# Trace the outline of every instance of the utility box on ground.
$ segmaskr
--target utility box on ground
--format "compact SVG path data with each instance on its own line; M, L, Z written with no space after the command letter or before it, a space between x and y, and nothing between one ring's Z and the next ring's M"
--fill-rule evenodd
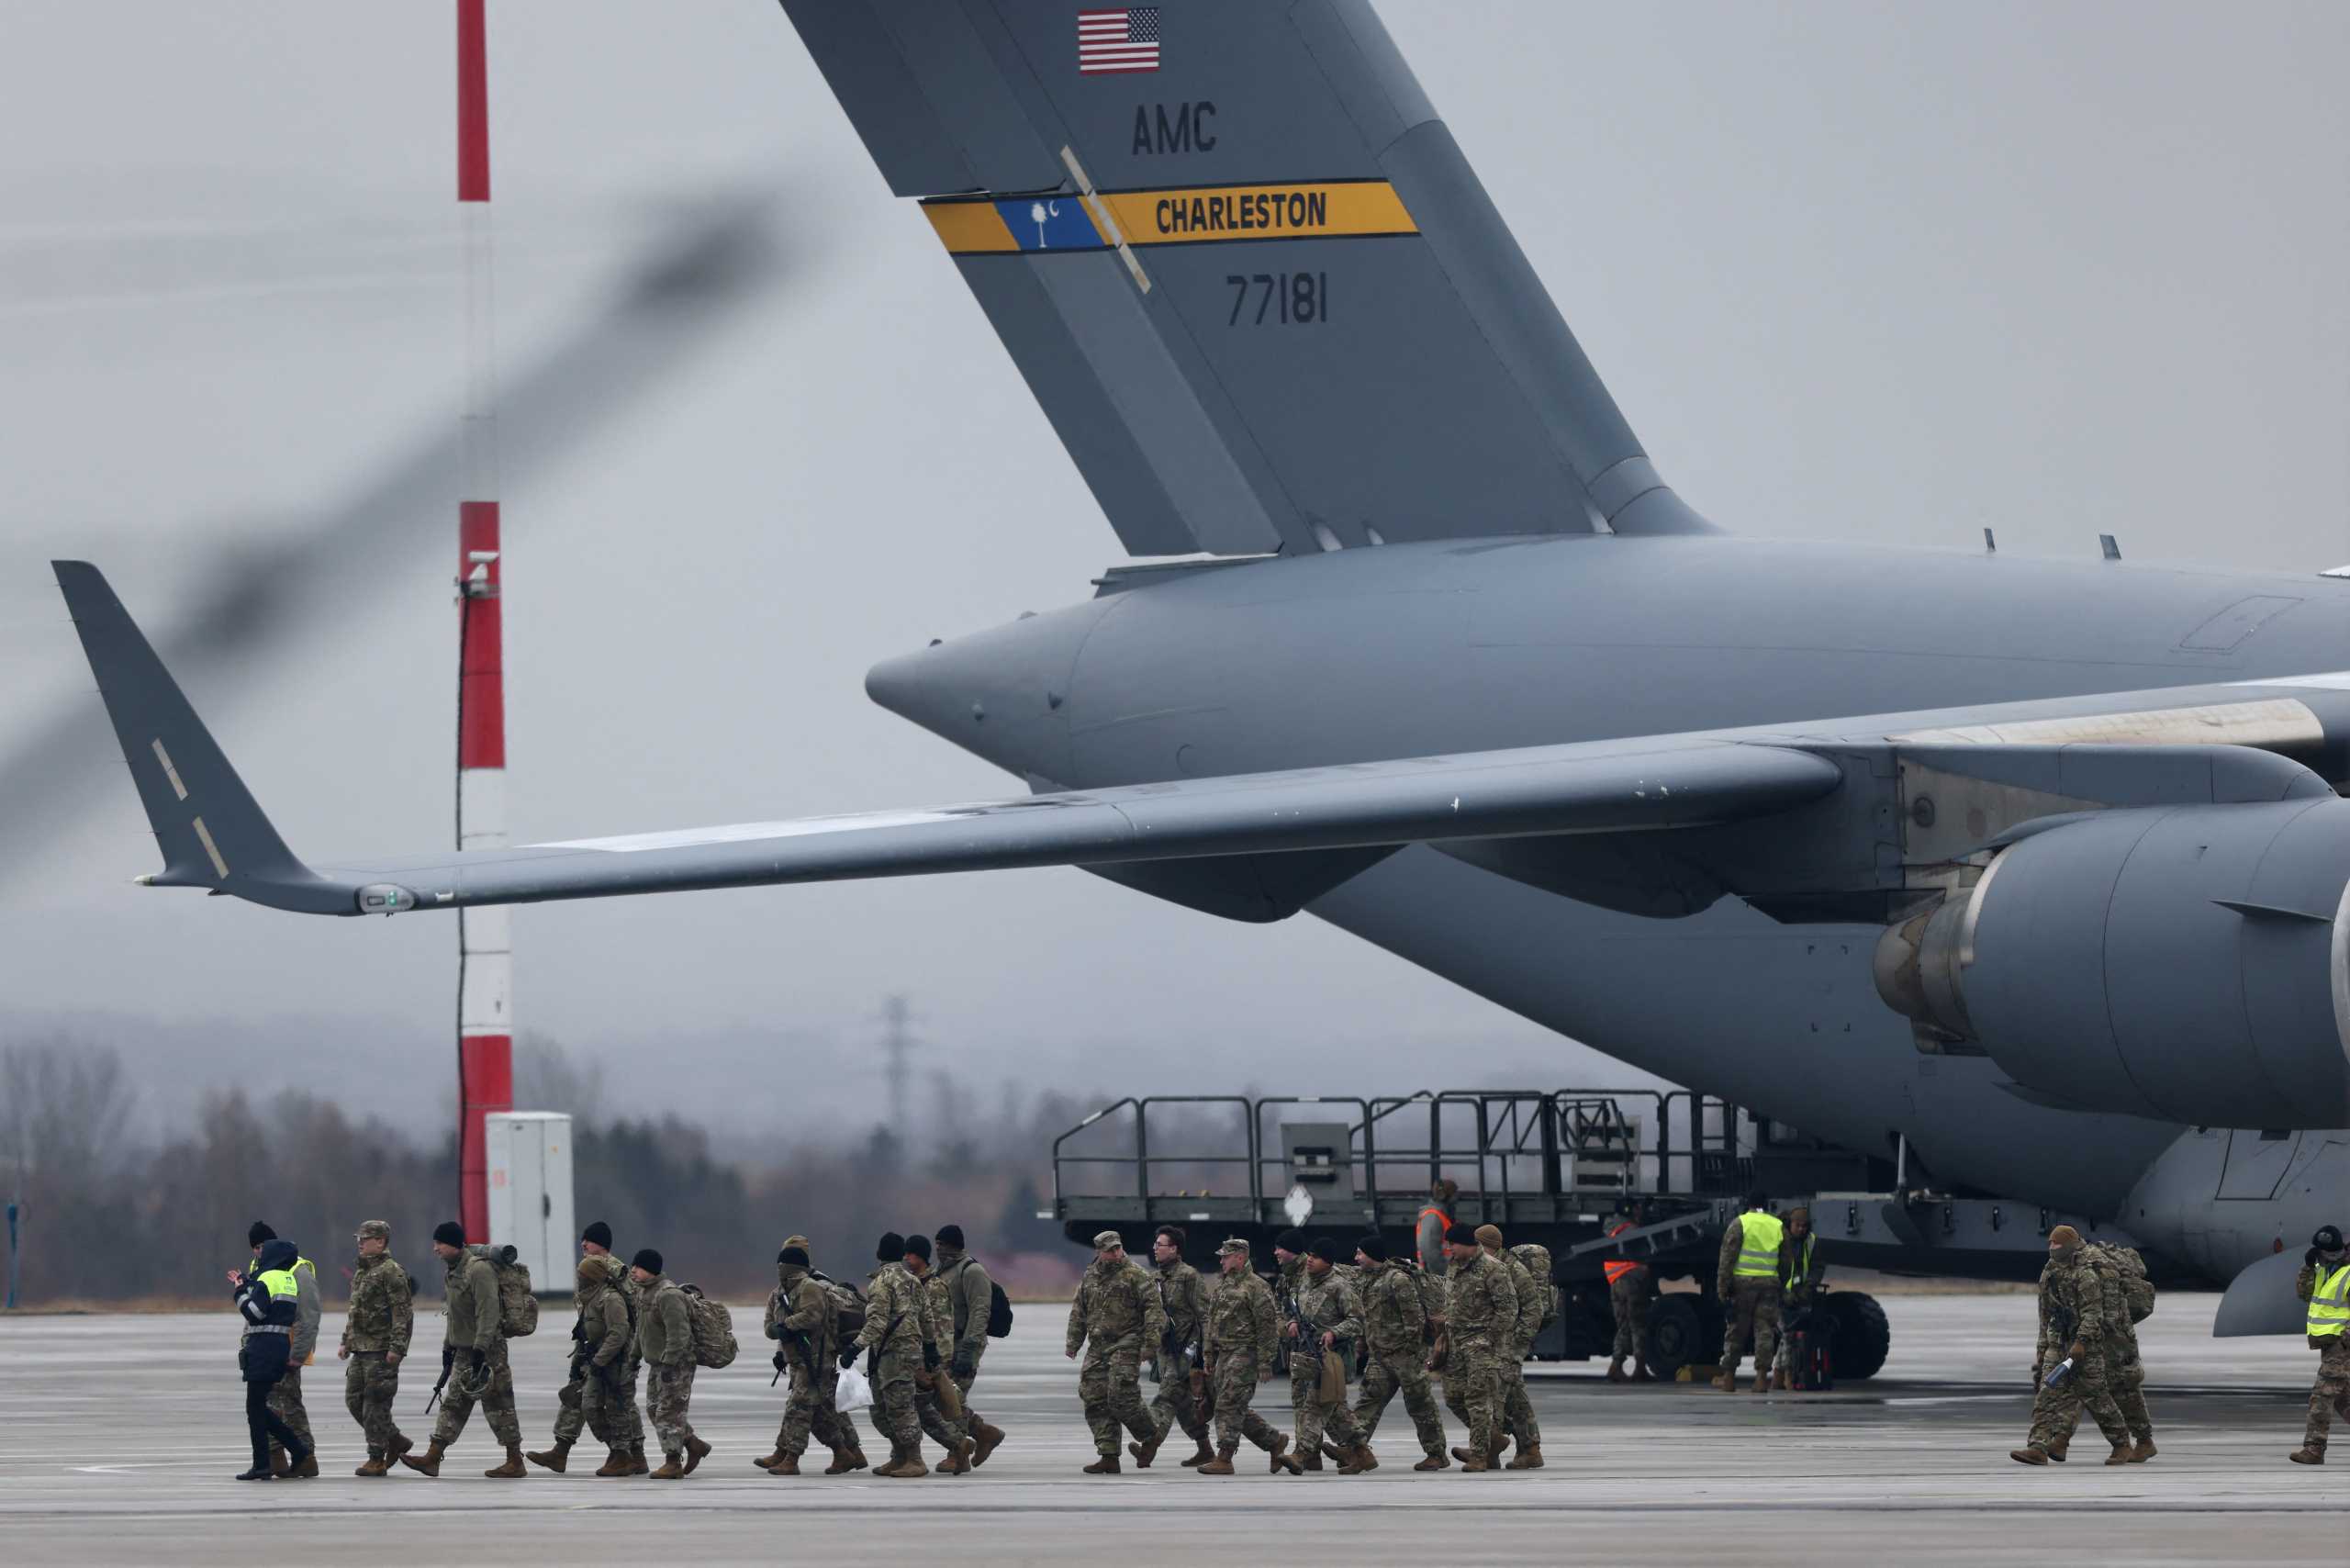
M572 1118L564 1113L491 1113L484 1118L490 1244L514 1246L520 1261L530 1270L534 1291L541 1295L568 1295L576 1275Z

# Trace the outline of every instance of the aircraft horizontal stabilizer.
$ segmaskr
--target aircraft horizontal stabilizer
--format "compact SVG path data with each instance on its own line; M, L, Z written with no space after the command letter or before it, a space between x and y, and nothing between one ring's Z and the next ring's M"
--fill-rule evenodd
M1836 764L1790 747L1694 735L1550 746L1147 784L913 810L756 823L308 868L287 851L96 568L59 562L57 573L168 864L158 883L197 886L301 913L361 913L1046 865L1111 866L1217 856L1354 848L1468 838L1673 829L1721 823L1791 808L1830 792L1844 777Z

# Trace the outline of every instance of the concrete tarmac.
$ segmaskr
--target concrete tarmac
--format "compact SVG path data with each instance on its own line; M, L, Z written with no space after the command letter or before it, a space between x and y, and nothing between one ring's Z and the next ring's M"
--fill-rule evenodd
M781 1406L755 1310L736 1311L743 1359L698 1381L692 1414L715 1453L682 1484L594 1479L599 1455L583 1445L569 1473L494 1483L479 1474L501 1457L477 1412L435 1482L402 1470L380 1481L352 1477L364 1448L342 1405L333 1314L305 1389L326 1473L312 1482L234 1483L247 1460L230 1315L0 1319L0 1563L490 1562L862 1561L940 1555L960 1564L1326 1555L1354 1564L1565 1562L1841 1564L2047 1560L2230 1563L2340 1561L2350 1445L2325 1469L2292 1465L2316 1357L2297 1338L2211 1340L2216 1295L2168 1294L2142 1331L2160 1455L2148 1464L2105 1468L2103 1444L2086 1424L2069 1465L2027 1470L2007 1457L2024 1439L2034 1308L2028 1295L1889 1296L1895 1350L1884 1375L1824 1395L1726 1395L1701 1385L1610 1386L1595 1363L1537 1367L1531 1378L1548 1465L1540 1472L1414 1474L1415 1440L1399 1402L1381 1427L1375 1473L1274 1478L1249 1447L1232 1479L1203 1478L1182 1468L1180 1431L1149 1471L1094 1479L1058 1305L1028 1305L984 1361L975 1403L1010 1439L981 1472L903 1484L867 1477L771 1479L749 1463L771 1450ZM513 1356L527 1447L546 1446L567 1350L568 1310L556 1302ZM442 1329L438 1312L422 1314L398 1417L421 1446ZM1286 1382L1259 1391L1259 1408L1286 1427Z

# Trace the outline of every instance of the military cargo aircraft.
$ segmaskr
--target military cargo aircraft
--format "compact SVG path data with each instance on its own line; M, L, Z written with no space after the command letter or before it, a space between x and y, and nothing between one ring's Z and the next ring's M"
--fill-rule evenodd
M1208 914L1257 922L1308 912L1567 1035L1901 1171L1904 1193L1940 1194L1942 1220L1897 1223L1901 1245L1947 1271L2028 1261L2054 1211L2124 1232L2173 1271L2238 1283L2222 1327L2290 1327L2274 1284L2350 1171L2350 585L2332 577L1915 549L1776 541L1725 531L1679 498L1631 431L1379 20L1362 0L1216 0L1120 8L1000 0L783 0L892 191L915 202L1025 377L1127 552L1082 602L888 660L867 678L873 700L1016 775L1028 793L934 809L625 834L483 852L302 860L282 840L95 569L61 562L60 579L164 857L152 885L198 888L297 913L351 915L994 868L1069 864Z

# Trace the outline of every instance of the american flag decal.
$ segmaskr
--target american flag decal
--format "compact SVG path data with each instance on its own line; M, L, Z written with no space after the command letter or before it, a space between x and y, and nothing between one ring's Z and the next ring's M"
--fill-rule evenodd
M1084 74L1156 72L1159 65L1160 18L1158 6L1138 6L1126 8L1082 10L1077 16L1079 70Z

